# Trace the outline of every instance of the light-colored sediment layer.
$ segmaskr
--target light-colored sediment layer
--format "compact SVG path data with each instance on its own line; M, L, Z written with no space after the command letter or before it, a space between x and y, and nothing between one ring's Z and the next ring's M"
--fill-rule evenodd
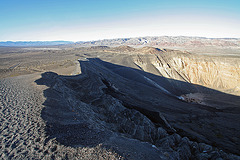
M222 92L240 95L240 66L238 58L215 57L199 56L190 54L176 53L169 53L163 53L151 55L133 55L133 60L136 65L143 70L147 72L153 73L167 78L184 81L185 82L196 84L217 90L224 91Z
M221 59L215 58L204 58L204 57L201 59L193 57L193 58L186 57L178 58L180 57L176 58L173 58L171 63L172 63L173 68L177 70L180 74L185 76L190 83L198 84L204 86L215 89L220 90L227 92L233 93L240 94L240 65L238 60L224 58L220 60Z

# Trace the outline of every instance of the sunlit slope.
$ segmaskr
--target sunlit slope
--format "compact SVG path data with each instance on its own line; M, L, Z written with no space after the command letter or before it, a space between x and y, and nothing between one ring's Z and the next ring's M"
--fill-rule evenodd
M186 82L200 85L221 91L237 95L240 95L240 58L224 57L217 56L219 57L197 55L186 52L177 51L171 50L156 50L156 48L147 47L133 51L135 54L132 53L128 58L117 58L116 63L127 65L130 67L134 67L147 72L151 73L168 78L172 79L179 80Z

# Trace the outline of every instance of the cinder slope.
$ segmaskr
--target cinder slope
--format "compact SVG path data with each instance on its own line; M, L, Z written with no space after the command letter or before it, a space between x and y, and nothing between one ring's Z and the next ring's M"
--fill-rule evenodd
M207 88L196 86L192 86L181 81L171 80L132 68L113 64L97 59L80 60L82 74L75 76L62 76L49 72L43 74L41 79L37 80L37 84L46 85L50 88L44 91L47 99L44 104L46 107L42 113L42 117L47 123L47 134L62 144L75 147L82 146L93 146L101 143L105 146L114 147L115 151L126 158L126 150L129 146L128 144L134 143L138 146L131 146L131 149L127 151L130 157L134 159L151 157L157 159L188 159L192 158L201 159L208 157L237 158L239 157L227 154L221 154L218 149L208 145L191 141L187 138L181 138L178 133L184 134L185 130L189 137L196 136L195 140L212 144L217 143L216 146L221 146L224 150L236 148L236 144L229 143L229 133L224 134L225 138L218 142L219 139L215 138L211 139L214 133L206 132L205 127L201 130L191 128L199 122L196 118L219 117L215 115L222 111L212 108L207 108L201 105L188 103L179 100L175 94L179 92L181 87L185 86L187 90L208 90ZM227 128L226 124L212 127L214 129ZM211 123L215 124L215 118L212 122L206 120L205 125ZM140 154L140 157L133 154L133 150ZM232 121L227 118L219 119L223 121ZM231 125L237 129L238 133L238 129L235 123ZM196 117L190 117L189 112ZM216 91L210 90L211 93L217 93ZM207 153L202 156L202 152ZM188 125L191 120L192 124Z

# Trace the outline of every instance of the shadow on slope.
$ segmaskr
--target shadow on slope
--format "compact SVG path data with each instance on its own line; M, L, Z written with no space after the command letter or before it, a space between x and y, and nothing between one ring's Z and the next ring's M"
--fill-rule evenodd
M234 153L239 153L240 138L238 134L240 130L239 122L240 106L239 97L227 94L201 86L159 76L139 70L106 62L96 58L92 58L85 61L79 61L81 66L82 74L74 76L63 76L50 72L43 73L41 78L35 82L40 85L45 85L50 87L43 92L46 99L44 103L45 107L42 111L42 118L47 122L46 132L50 138L56 138L60 143L70 146L94 146L107 141L117 134L147 142L157 145L161 137L157 128L162 126L170 135L176 131L183 136L187 136L196 141L203 142L214 145ZM187 103L179 99L179 96L190 93L200 93L205 95L208 105L204 105L193 103ZM211 96L220 97L212 99ZM150 131L145 129L150 127ZM224 98L224 102L220 101Z

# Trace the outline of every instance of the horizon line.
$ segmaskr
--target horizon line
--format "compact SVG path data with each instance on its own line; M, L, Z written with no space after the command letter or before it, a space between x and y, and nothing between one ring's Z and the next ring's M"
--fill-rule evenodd
M104 40L119 39L127 39L136 38L153 37L184 37L199 38L216 39L240 39L240 37L236 38L237 37L213 37L197 36L183 36L185 35L173 36L164 35L162 36L143 36L131 37L127 37L111 38L98 39L92 40L85 40L87 41L81 40L0 40L0 42L62 42L60 41L65 42L75 42L73 43L80 42L87 42L100 41Z

